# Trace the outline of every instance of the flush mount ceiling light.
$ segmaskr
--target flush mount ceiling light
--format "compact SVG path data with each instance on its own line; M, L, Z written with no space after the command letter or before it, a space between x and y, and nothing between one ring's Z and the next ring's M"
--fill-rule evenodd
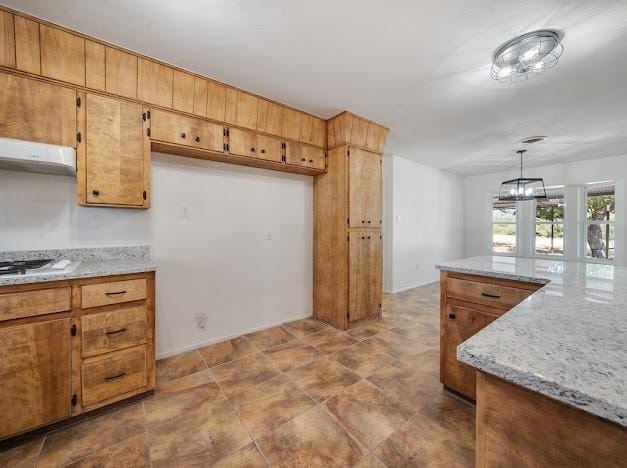
M556 32L548 30L538 30L517 37L509 41L499 48L494 55L491 72L492 78L500 82L514 82L527 80L543 73L546 69L554 67L563 51L563 47Z
M523 155L527 150L520 150L516 152L520 155L520 177L502 182L499 194L499 201L526 201L536 199L542 199L546 198L546 192L543 180L542 178L527 178L523 177Z

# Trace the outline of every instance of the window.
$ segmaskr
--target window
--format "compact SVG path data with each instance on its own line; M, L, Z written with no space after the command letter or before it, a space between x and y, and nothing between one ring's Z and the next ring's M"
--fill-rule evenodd
M564 226L565 204L565 196L563 187L546 188L547 199L537 199L535 207L535 253L539 255L545 255L564 256Z
M492 205L492 251L495 253L508 253L512 254L517 252L517 237L516 233L517 223L517 210L515 202L498 201L498 195L494 195Z
M592 183L586 185L585 207L586 211L585 233L586 245L585 254L586 258L613 260L614 256L615 230L615 188L613 182L606 182L602 183Z

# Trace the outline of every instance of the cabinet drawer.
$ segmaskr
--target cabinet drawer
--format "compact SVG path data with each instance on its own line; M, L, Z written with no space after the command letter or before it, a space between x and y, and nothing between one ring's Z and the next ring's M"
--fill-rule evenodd
M145 299L147 297L146 284L146 279L142 278L138 279L86 285L81 287L82 304L82 308L88 308Z
M509 309L518 304L535 291L493 284L453 278L448 278L446 286L447 296L455 299L505 309Z
M127 351L122 351L115 356L82 365L82 391L83 405L87 406L146 386L146 349L144 345L143 347Z
M159 110L153 110L151 116L151 139L169 143L177 144L215 151L223 152L224 134L224 126L197 119L191 118Z
M0 294L0 321L59 312L68 311L71 309L71 287L64 287L62 288L57 288L2 294Z
M146 343L147 335L147 308L144 306L129 308L83 316L81 320L82 355L86 357L127 348Z
M286 161L288 164L314 168L324 170L325 168L325 151L319 148L289 141L286 144Z

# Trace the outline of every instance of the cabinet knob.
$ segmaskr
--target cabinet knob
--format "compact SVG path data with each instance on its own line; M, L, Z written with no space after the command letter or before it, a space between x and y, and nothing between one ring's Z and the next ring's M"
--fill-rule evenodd
M456 315L452 313L449 313L449 318L454 320L456 317Z
M368 236L369 241L371 238L371 236Z
M198 136L196 136L195 140L196 142L200 142L200 137Z
M313 160L311 159L310 158L309 163L313 163Z
M363 223L361 224L365 223L365 220L360 221Z
M306 158L301 158L301 161L305 162L306 160Z
M253 147L251 147L250 151L253 152L255 152L255 148Z
M261 149L261 153L265 154L266 150L265 152L265 149Z
M366 238L363 236L360 238L363 240Z
M95 196L99 196L99 190L92 190L92 194Z
M371 220L368 220L368 224L372 223L371 222Z
M186 138L186 134L185 133L181 133L181 138Z

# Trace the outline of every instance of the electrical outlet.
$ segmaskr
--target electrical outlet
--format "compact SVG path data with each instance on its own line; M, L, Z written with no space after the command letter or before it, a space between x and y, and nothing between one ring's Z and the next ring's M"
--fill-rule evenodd
M190 210L189 206L185 205L181 205L179 214L179 218L189 218L191 217Z
M197 327L202 330L206 330L208 318L207 313L203 312L203 313L196 314L194 317L196 322Z
M270 231L265 231L265 240L271 240L273 239L272 234L272 232Z

